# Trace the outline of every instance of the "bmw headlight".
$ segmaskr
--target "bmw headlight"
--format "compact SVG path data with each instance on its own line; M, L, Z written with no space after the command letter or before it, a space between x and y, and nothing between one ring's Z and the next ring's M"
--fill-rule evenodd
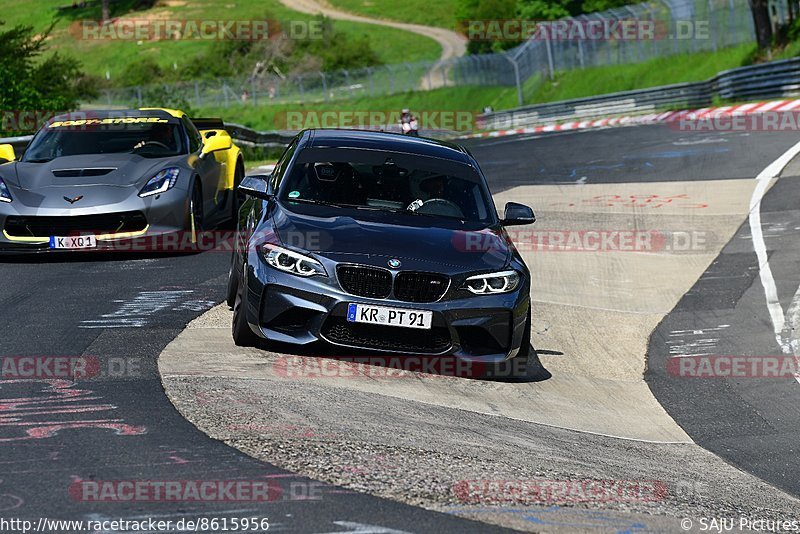
M12 202L12 198L9 190L2 178L0 178L0 202Z
M148 181L144 188L140 191L139 196L144 198L150 196L166 192L176 184L180 170L177 168L169 168L161 171Z
M477 295L496 294L511 292L518 286L520 279L519 272L512 270L501 272L477 275L467 278L462 287Z
M263 250L265 258L268 264L279 270L300 276L307 277L317 275L328 276L322 264L314 258L268 243L263 245Z

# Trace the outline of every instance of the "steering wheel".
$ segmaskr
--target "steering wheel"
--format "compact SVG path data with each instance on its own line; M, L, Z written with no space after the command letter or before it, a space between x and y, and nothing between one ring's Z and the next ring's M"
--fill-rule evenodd
M137 150L143 148L148 145L157 145L167 150L170 150L170 147L165 144L158 141L156 141L150 140L145 142L134 150Z
M438 215L459 218L464 218L464 215L461 209L453 202L449 200L441 198L433 198L425 201L415 212L428 215Z

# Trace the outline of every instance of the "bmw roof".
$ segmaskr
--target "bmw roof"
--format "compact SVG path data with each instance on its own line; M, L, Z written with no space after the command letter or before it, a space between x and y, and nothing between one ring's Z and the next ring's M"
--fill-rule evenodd
M396 133L391 133L367 130L341 129L311 129L301 133L300 143L307 148L359 148L375 150L386 150L414 154L451 160L467 165L471 164L470 157L465 149L457 145L435 140L408 136Z

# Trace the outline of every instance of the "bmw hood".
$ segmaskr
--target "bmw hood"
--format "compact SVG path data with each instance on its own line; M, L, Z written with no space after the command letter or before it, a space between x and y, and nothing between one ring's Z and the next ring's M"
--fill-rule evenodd
M444 221L423 216L385 212L367 212L352 214L352 210L347 210L348 215L340 214L343 210L307 206L320 214L298 213L279 207L273 219L275 233L283 245L320 254L339 262L356 262L386 267L388 259L396 258L402 261L402 269L431 269L449 266L445 271L451 274L460 272L487 271L505 268L513 252L502 227L466 229L457 221ZM431 226L440 223L451 226Z
M13 172L4 171L3 176L8 178L19 188L30 191L34 191L52 187L57 188L97 185L122 187L138 185L142 186L158 172L169 165L163 158L151 159L132 154L99 154L61 157L48 162L36 163L22 161L15 163Z

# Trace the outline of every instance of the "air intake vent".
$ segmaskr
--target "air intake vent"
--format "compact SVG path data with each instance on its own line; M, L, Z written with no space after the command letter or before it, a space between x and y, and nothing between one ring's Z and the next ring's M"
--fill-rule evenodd
M106 175L116 170L116 168L80 168L76 169L57 169L52 171L56 177L93 177Z

